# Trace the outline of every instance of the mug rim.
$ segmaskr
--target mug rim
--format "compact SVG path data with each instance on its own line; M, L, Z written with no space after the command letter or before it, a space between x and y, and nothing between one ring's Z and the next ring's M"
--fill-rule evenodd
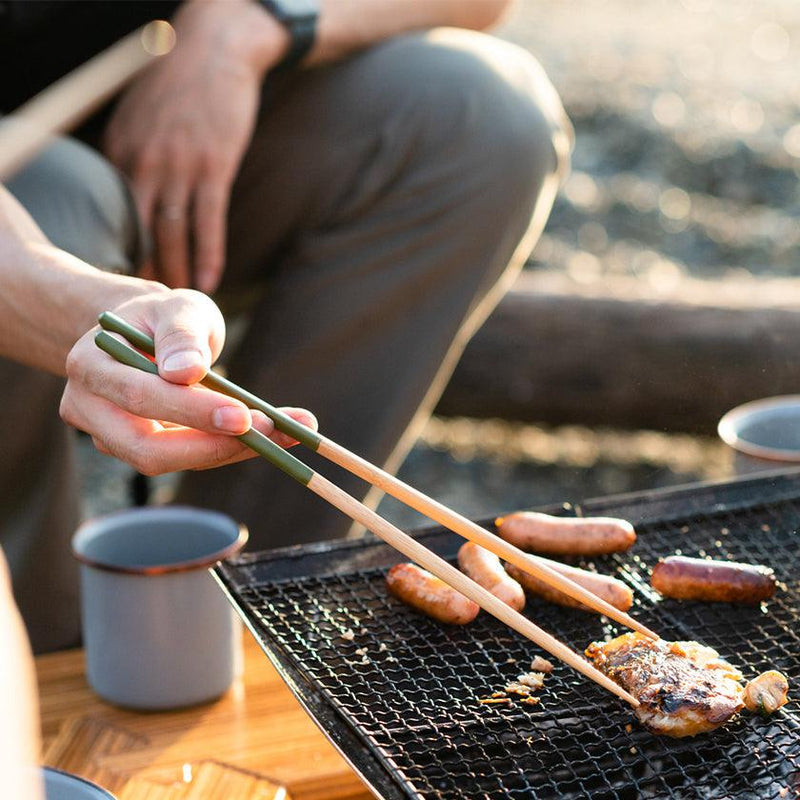
M231 557L240 551L248 541L249 532L246 526L221 512L187 506L164 506L158 507L124 509L88 519L79 525L71 539L71 550L75 559L83 565L103 571L138 576L150 576L186 572L211 567L218 562ZM189 510L196 515L217 517L232 523L237 529L237 536L229 545L199 557L162 565L134 566L117 565L88 557L76 549L76 541L82 533L100 523L130 516L172 516Z
M785 462L800 462L800 448L792 449L777 448L758 444L741 437L739 433L740 422L755 414L778 408L797 406L800 411L800 394L776 396L754 400L735 407L726 413L719 421L717 428L718 435L724 443L741 453L766 460Z
M101 794L96 795L99 797L101 796L109 800L117 800L116 796L103 787L79 775L67 771L60 768L47 765L42 765L40 768L43 773L52 773L69 779L74 782L82 784Z

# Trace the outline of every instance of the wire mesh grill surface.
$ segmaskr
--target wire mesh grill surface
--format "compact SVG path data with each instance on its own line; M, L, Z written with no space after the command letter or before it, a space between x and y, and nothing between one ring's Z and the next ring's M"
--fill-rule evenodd
M527 671L538 648L483 612L469 627L446 626L417 614L386 594L385 567L402 559L382 544L349 545L336 551L250 557L222 569L222 579L269 654L279 654L291 678L303 682L353 730L364 756L379 762L386 781L371 782L378 791L392 787L393 796L451 799L506 798L796 798L800 793L800 728L797 681L800 675L800 479L792 496L766 503L759 501L758 482L751 482L737 506L708 499L707 511L697 510L697 495L690 514L680 517L680 494L671 513L637 523L638 541L629 553L591 560L596 570L615 575L632 586L636 600L631 613L669 639L696 639L715 648L750 677L770 667L786 673L796 699L768 720L745 712L720 730L682 741L655 736L640 727L625 705L560 663L546 681L539 705L483 705L477 702ZM649 572L660 556L677 553L771 565L781 586L774 599L761 608L662 600L649 586ZM530 600L524 612L575 649L624 631L595 615ZM451 557L461 541L441 532L425 543ZM647 501L624 508L629 518L649 507ZM601 512L613 513L614 505L605 503Z

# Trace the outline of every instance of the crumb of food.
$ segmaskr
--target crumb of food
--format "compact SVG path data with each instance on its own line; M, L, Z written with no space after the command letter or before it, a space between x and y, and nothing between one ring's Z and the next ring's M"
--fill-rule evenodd
M529 745L533 744L533 738L532 736L528 736L525 740L525 743Z
M762 524L761 529L764 532L769 532L771 529L769 525L767 524Z
M746 684L744 691L744 702L748 710L760 713L765 716L769 715L784 705L788 702L788 681L783 674L775 670L770 670L759 675Z
M541 672L529 672L518 676L517 681L522 684L529 687L534 690L540 689L543 687L545 675Z
M532 672L519 675L516 681L511 682L505 686L505 692L525 698L529 697L536 691L542 688L544 680L544 673L538 672Z
M384 652L389 649L388 648L386 644L382 642L381 642L378 649L379 652Z
M511 703L511 699L507 697L491 697L487 698L479 698L477 703L488 705L509 704Z
M506 685L505 690L506 692L524 697L530 696L533 690L529 687L515 681L513 681Z
M632 754L636 754L637 752L637 748L634 746L633 746L629 748L629 752Z
M685 525L681 527L680 531L685 534L688 533L690 529L688 525Z
M361 656L365 656L367 652L367 648L366 647L362 647L355 650L355 654Z
M488 704L501 703L505 704L513 702L512 695L521 703L529 705L535 705L539 703L539 698L533 696L534 692L542 688L545 674L541 671L520 674L516 680L508 683L503 690L492 693L488 698L479 699L480 703ZM539 660L545 663L552 669L551 665L543 659ZM538 663L534 659L534 664Z
M627 733L631 733L633 729L633 728L632 724L629 723L625 725L625 728L624 728Z
M360 634L364 635L368 633L368 632L367 628L363 627L360 630Z
M729 535L730 531L727 527L723 527L722 529L721 527L720 533L723 535Z
M784 787L779 790L778 795L778 796L782 798L787 796L789 792L789 788L788 787Z
M398 661L399 660L395 657L391 655L387 657L386 661L388 662L392 662L397 663Z
M366 656L364 656L361 660L360 664L368 664L370 663L370 659Z
M355 637L355 633L352 629L348 629L341 634L341 638L342 638L348 641L353 641Z
M537 655L531 662L531 669L533 672L550 673L553 669L553 664L544 658Z
M512 657L508 657L505 663L511 664L516 663L517 663L517 659L516 659Z

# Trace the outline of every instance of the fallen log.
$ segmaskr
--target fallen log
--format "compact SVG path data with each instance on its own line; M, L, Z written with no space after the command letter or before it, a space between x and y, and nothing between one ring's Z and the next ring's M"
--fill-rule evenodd
M667 295L652 292L647 285L633 279L618 279L583 289L561 276L525 272L468 346L438 406L436 413L447 416L498 417L519 421L713 433L720 416L735 405L760 397L800 392L800 279L751 280L714 282L686 279Z

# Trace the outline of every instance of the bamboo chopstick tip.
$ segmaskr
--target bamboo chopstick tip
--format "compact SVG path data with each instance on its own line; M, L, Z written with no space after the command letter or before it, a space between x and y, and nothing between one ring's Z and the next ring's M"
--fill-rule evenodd
M174 47L177 39L176 32L170 23L164 20L154 20L143 27L141 34L141 43L144 50L150 55L158 57L168 54Z

